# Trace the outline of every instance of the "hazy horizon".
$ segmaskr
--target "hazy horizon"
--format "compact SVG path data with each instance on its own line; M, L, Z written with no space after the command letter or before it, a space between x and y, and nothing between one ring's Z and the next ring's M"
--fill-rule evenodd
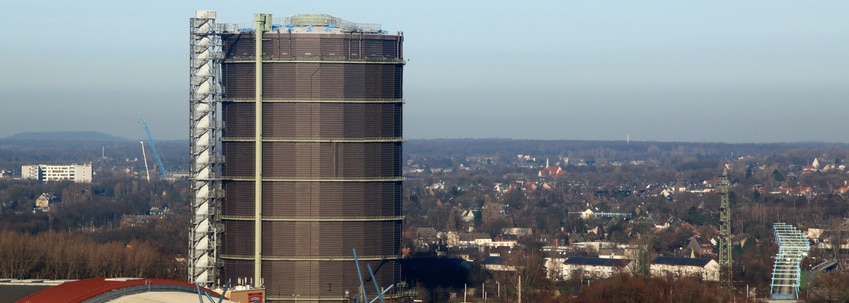
M137 118L145 118L156 141L188 138L188 78L189 20L197 9L217 9L219 23L250 23L255 12L271 13L276 19L299 13L327 13L353 22L381 23L386 30L404 32L405 82L404 138L413 139L498 138L556 140L631 141L753 143L812 142L849 143L849 75L849 21L845 17L849 1L799 2L795 1L682 3L661 1L533 3L511 1L402 3L379 0L366 6L355 2L287 3L266 1L248 5L232 2L173 3L168 1L116 2L98 0L83 2L23 1L9 3L0 15L9 45L0 50L0 96L4 106L0 118L0 139L24 132L65 131L96 131L132 140L145 137Z

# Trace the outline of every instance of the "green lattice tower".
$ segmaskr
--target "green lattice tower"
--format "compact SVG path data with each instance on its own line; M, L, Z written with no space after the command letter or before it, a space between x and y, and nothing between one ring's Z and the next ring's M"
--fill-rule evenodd
M729 197L729 183L727 175L727 169L726 167L720 180L719 189L721 197L720 209L719 252L720 286L723 292L727 295L731 294L732 290L732 256L731 233L731 211Z

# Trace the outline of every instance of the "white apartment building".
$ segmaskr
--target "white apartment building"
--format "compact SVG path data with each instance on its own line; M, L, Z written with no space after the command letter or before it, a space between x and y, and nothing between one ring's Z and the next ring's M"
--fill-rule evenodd
M703 258L691 258L669 257L659 256L650 264L650 274L654 277L667 277L678 278L684 276L688 276L702 279L704 281L719 281L719 265L715 260Z
M92 183L92 164L90 163L80 165L79 164L61 165L47 165L43 164L35 165L26 165L22 166L22 179L29 179L38 180L44 182L67 181L72 181L78 183Z
M565 259L559 258L546 258L546 263L547 275L550 279L561 280L566 280L574 278L589 279L606 279L621 274L632 274L636 269L636 264L633 260L625 259L598 258L590 257L581 257L573 256Z

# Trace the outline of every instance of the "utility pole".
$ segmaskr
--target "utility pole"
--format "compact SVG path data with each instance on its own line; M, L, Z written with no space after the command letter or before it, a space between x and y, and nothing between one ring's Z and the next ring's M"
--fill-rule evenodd
M518 278L518 303L521 303L522 301L522 282L521 275L519 275Z
M723 293L726 297L730 297L733 293L732 276L732 256L731 233L731 210L729 198L729 182L727 174L727 167L725 169L719 183L719 192L721 196L720 210L719 251L720 286Z

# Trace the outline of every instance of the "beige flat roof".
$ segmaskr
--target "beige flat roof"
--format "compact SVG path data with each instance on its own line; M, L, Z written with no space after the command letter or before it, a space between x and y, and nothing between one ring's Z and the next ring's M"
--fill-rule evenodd
M154 303L175 303L198 302L198 296L197 294L181 292L146 292L125 296L108 302L112 303L129 303L133 302ZM231 303L235 303L235 301L225 300L221 302ZM208 301L204 295L204 302ZM218 298L214 298L215 299L216 303Z

